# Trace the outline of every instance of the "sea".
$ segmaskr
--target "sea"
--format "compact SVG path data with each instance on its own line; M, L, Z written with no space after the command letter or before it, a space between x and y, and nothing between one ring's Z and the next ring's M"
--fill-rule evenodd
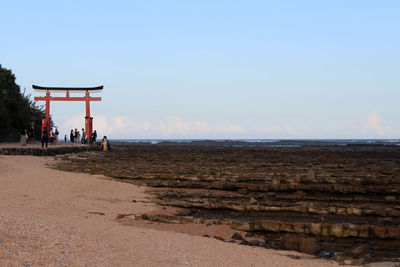
M290 147L313 146L338 146L361 145L381 145L400 146L400 139L110 139L110 143L131 144L141 144L164 145L188 145L221 146L244 147Z

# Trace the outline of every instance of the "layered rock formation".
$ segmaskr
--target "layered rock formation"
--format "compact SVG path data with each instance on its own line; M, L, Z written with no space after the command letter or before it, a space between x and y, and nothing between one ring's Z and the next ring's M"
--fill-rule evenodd
M121 148L109 153L96 153L82 154L78 157L60 156L55 166L63 170L99 173L127 182L155 187L156 202L162 205L173 206L182 208L181 212L172 216L147 216L146 219L174 223L207 223L228 224L235 229L253 232L265 238L262 246L295 249L328 257L345 257L374 259L381 258L400 258L400 146L363 146L278 148L195 146L174 146L140 145Z

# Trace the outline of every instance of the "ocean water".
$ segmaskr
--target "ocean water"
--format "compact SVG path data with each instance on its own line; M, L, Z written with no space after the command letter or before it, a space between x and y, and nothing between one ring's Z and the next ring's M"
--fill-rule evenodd
M365 145L395 145L400 146L400 139L110 139L110 142L118 143L133 144L178 144L183 145L187 144L198 145L208 145L241 147L245 146L256 147L289 147L312 146L330 146Z

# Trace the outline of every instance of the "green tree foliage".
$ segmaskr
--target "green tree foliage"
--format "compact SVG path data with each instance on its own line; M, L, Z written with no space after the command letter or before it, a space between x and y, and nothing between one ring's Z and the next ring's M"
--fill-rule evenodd
M26 95L25 92L21 93L20 87L15 82L16 78L12 71L4 68L0 65L0 141L15 141L19 139L19 134L21 131L30 127L31 121L35 122L35 134L36 138L40 135L41 119L45 114L44 110L40 107L31 99L31 95Z

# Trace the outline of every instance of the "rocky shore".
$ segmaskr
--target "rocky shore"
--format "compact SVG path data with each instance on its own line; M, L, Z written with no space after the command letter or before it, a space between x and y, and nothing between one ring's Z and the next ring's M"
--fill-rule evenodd
M160 205L178 207L179 211L172 214L147 214L136 218L169 223L185 223L226 224L235 229L249 232L246 236L237 236L227 241L270 248L292 249L349 264L361 264L367 262L382 260L400 261L400 147L377 145L298 147L277 148L269 147L227 147L180 145L142 145L123 146L108 153L85 153L77 155L58 155L53 166L61 170L101 174L126 182L154 187L155 203Z
M100 147L98 145L94 145L88 146L90 145L76 146L53 146L46 148L42 148L38 145L34 147L24 147L20 146L16 147L0 147L0 155L21 155L44 156L51 156L63 154L78 153L82 152L95 151L99 151Z

